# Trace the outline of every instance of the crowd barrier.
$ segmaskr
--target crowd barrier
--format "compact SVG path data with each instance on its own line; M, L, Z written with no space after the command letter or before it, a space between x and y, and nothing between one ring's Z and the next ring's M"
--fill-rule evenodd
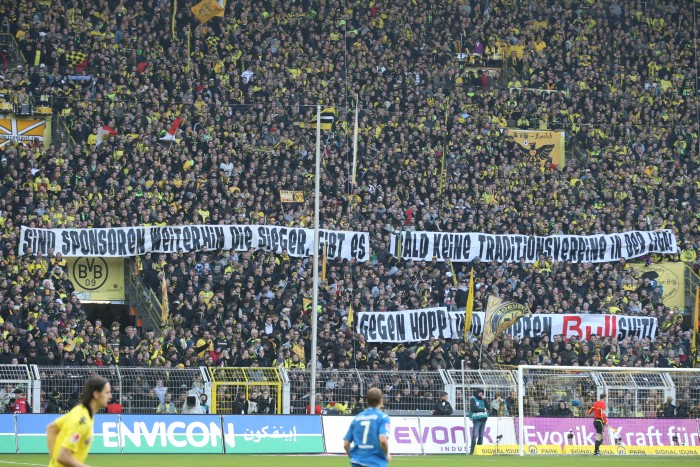
M273 454L344 454L343 438L352 420L350 416L285 415L96 415L92 453L209 453L242 454L262 453ZM610 423L622 441L622 446L605 446L606 452L613 454L700 454L699 421L694 419L614 419ZM464 454L470 443L471 422L460 417L395 417L391 418L391 453L396 454ZM595 433L590 419L526 417L524 421L524 448L526 454L585 454L591 452ZM45 428L57 416L45 414L15 415L0 415L0 454L19 453L46 454ZM518 419L511 417L493 417L488 419L484 437L484 445L476 454L516 454L518 450Z

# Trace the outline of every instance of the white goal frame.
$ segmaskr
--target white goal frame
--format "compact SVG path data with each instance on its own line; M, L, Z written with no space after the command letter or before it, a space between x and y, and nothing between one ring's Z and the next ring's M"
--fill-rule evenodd
M595 373L613 372L622 373L657 373L662 375L676 373L695 373L700 375L700 369L690 368L658 368L598 367L576 366L553 366L531 365L519 365L516 372L516 378L518 402L518 435L519 455L524 457L525 453L524 445L525 433L524 413L525 383L524 375L526 370L537 370L551 372L561 372L562 374L578 372Z

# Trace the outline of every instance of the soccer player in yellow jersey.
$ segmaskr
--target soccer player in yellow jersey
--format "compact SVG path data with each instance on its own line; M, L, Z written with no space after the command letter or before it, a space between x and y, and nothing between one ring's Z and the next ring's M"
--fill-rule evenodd
M89 452L93 437L94 414L99 410L107 406L111 398L111 389L110 384L105 378L92 374L85 383L79 404L47 426L47 442L50 459L49 467L80 467L87 466L84 462Z

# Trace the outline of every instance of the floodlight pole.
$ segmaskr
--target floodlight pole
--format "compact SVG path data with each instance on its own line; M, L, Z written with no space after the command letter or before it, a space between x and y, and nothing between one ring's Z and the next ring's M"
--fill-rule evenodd
M313 260L313 278L311 324L312 339L311 344L311 355L310 364L311 368L310 385L309 413L314 415L316 403L316 383L317 361L317 337L318 305L319 263L319 216L320 194L321 140L321 106L317 104L316 131L316 148L315 171L314 225Z

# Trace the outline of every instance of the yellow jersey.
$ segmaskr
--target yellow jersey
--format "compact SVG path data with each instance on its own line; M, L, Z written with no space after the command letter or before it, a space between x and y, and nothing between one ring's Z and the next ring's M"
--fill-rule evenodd
M64 465L58 462L57 458L61 448L65 448L72 452L75 459L83 464L89 452L93 438L93 427L94 421L88 409L80 403L66 414L55 420L60 430L58 434L54 445L49 467L60 467Z

